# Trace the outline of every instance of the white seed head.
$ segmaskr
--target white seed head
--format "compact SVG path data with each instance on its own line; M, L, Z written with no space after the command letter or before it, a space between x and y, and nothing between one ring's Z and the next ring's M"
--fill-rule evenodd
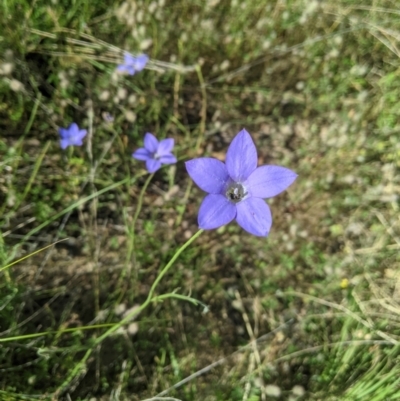
M8 75L12 72L14 67L13 63L9 62L5 62L5 63L0 64L0 75Z
M183 42L187 42L188 40L188 34L185 32L183 32L180 37L180 40Z
M265 386L265 392L267 396L272 397L280 397L281 393L281 388L276 385L271 384Z
M125 117L127 121L132 122L132 123L136 121L136 114L133 112L129 110L128 109L125 113Z
M118 316L122 315L126 310L127 308L125 304L120 304L116 306L114 310L114 313Z
M269 49L271 47L272 43L270 40L265 40L262 44L262 49L265 50Z
M136 14L136 19L138 23L142 23L144 18L144 14L143 10L139 10Z
M225 60L221 63L220 68L220 70L223 71L228 69L230 65L230 61L229 60Z
M207 7L212 8L219 4L220 0L208 0L207 3Z
M127 329L128 334L131 335L135 335L139 330L139 326L137 322L134 322L130 324L129 325Z
M137 99L137 98L135 94L131 94L128 98L128 103L132 105L136 103Z
M144 39L140 44L140 49L142 50L146 50L152 45L153 41L152 39L148 38L149 39Z
M101 92L99 96L99 100L103 101L107 101L110 97L111 94L110 93L108 90L105 90Z
M23 91L24 87L23 83L15 79L12 79L9 81L10 89L16 92L18 92Z
M120 87L119 89L118 87L117 93L117 97L120 99L125 99L127 96L127 90L124 88Z
M292 389L292 390L293 395L300 397L304 395L305 394L305 390L303 386L299 385L295 385Z
M148 7L148 9L149 13L153 14L157 8L158 6L156 2L154 1L150 3Z

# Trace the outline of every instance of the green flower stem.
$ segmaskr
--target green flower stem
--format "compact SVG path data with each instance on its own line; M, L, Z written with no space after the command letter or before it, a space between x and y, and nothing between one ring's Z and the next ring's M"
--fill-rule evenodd
M131 241L128 249L126 263L126 270L129 274L130 270L130 262L132 258L132 255L136 254L135 253L135 226L140 212L142 208L144 195L150 182L154 175L154 173L149 175L144 184L139 195L138 202L132 222L131 235Z
M58 389L53 395L53 397L58 397L58 394L64 390L74 378L86 369L85 365L93 350L97 346L113 333L126 324L130 322L133 316L141 312L153 301L158 301L170 298L175 298L188 301L195 304L202 304L206 309L207 306L190 297L174 293L165 294L153 297L153 295L159 283L173 265L182 252L192 244L201 234L205 230L199 229L196 233L183 244L175 253L167 264L158 275L150 289L147 299L139 308L133 310L123 319L118 323L114 325L104 333L93 341L92 346L85 354L79 363L75 367ZM145 192L142 190L141 196ZM147 183L151 181L148 178Z
M181 246L175 253L171 259L157 277L152 286L149 292L148 298L147 299L144 304L146 307L149 302L150 302L154 292L157 286L161 280L168 271L169 269L184 250L201 235L204 230L203 229L199 229L192 237L188 239L186 243Z
M105 328L109 327L114 326L114 323L106 323L102 324L76 327L58 330L54 330L35 333L10 337L0 338L0 343L16 341L35 338L53 334L58 334L58 335L66 333L72 333L77 331L90 330Z
M199 128L200 133L199 133L195 148L196 154L199 150L204 137L206 125L206 121L207 115L206 116L207 108L207 98L206 87L200 65L197 64L195 69L197 73L200 84L200 86L202 94L202 105L200 114L201 118L201 120Z
M165 299L172 298L188 301L188 302L192 303L197 306L197 305L201 305L204 307L204 311L208 311L208 306L200 301L189 296L187 296L175 293L168 293L170 294L165 294L152 298L152 301L161 301Z
M19 259L0 268L0 272L24 260L29 258L34 255L43 251L50 247L51 247L60 242L67 240L69 238L65 238L57 241L40 249L29 254ZM1 245L3 241L1 237L0 245Z
M146 181L145 182L139 195L138 203L136 206L135 214L133 215L131 233L132 231L131 241L127 255L127 256L126 260L127 266L130 261L132 257L132 255L135 249L135 228L136 222L139 216L139 214L142 209L143 202L143 198L147 188L149 185L151 180L154 176L154 173L148 176Z
M149 184L154 175L154 173L149 175L143 186L139 196L138 201L137 207L133 218L132 223L133 229L135 225L140 212L142 207L143 202L143 198Z

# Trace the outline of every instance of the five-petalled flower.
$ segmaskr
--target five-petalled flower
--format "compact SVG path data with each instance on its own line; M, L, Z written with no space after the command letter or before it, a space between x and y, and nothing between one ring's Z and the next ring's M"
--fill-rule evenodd
M140 71L144 69L146 65L149 60L149 57L145 54L141 54L137 56L133 56L133 55L129 53L125 53L124 56L124 62L121 64L117 66L117 71L131 75L134 75L135 73Z
M79 129L78 125L76 123L72 123L68 128L59 128L59 134L61 138L60 141L60 145L62 149L66 149L69 146L82 146L83 142L83 138L87 135L87 130L83 129Z
M177 161L176 157L171 153L173 149L174 145L174 139L170 138L165 139L158 141L154 135L150 133L146 133L144 139L144 147L136 150L132 155L133 158L146 162L146 168L149 173L153 173L159 169L162 164L175 164Z
M214 229L227 224L235 219L243 229L256 236L268 236L272 223L272 217L269 207L263 199L276 196L293 183L298 175L288 168L272 165L257 166L258 159L256 147L249 133L244 129L235 136L227 151L225 163L214 158L204 157L186 161L186 168L190 176L197 185L208 194L204 199L199 209L198 220L199 227L203 229Z

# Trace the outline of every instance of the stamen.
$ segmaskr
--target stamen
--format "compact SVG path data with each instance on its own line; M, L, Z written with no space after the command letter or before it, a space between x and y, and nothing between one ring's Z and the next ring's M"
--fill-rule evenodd
M233 183L227 188L226 192L226 196L231 202L236 203L240 202L242 200L246 197L247 193L244 188L242 184L238 183Z

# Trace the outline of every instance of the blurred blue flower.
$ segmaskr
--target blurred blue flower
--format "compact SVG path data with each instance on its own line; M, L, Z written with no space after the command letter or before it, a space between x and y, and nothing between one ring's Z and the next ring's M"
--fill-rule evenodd
M114 116L112 115L108 112L104 111L102 114L102 117L105 122L110 123L114 122Z
M82 146L83 142L83 138L87 135L87 130L80 129L76 123L72 123L68 128L59 128L59 134L61 138L60 143L61 149L65 149L69 146Z
M191 160L186 163L186 168L190 176L197 185L208 194L204 199L199 209L198 222L200 229L214 229L229 223L235 219L242 228L251 234L258 236L268 236L272 223L272 217L269 207L263 199L278 195L294 182L298 174L284 167L269 165L257 167L258 156L256 148L249 133L244 129L235 136L228 149L225 163L213 158L204 157Z
M137 56L133 56L133 55L129 53L125 53L124 58L124 62L117 67L117 71L124 73L128 73L130 75L134 75L135 73L140 71L144 69L146 65L149 60L149 58L146 54L142 54Z
M132 155L133 158L146 162L146 168L149 173L153 173L159 169L162 164L175 164L177 161L176 157L171 153L173 149L174 145L174 139L170 138L165 139L158 141L154 135L150 133L146 133L144 139L144 147L136 150Z

